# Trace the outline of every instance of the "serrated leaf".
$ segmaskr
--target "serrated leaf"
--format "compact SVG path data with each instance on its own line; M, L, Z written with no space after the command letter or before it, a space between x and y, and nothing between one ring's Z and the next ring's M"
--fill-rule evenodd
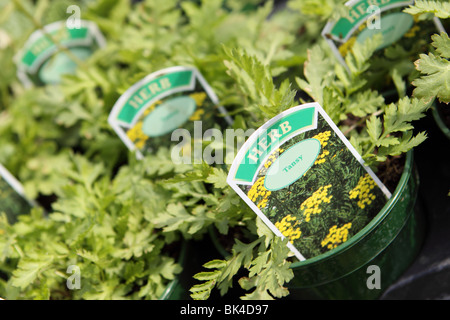
M440 35L436 34L432 35L431 37L433 41L432 44L436 49L436 50L442 58L446 58L449 59L450 57L450 39L448 35L448 34L443 32Z
M192 294L190 295L193 300L206 300L210 297L211 291L211 289L201 290L197 290L197 288L194 289L195 286L191 288L192 290L191 289Z
M247 277L241 277L238 281L238 282L242 289L247 290L249 290L255 287L256 286L256 282L257 278L255 277L251 278Z
M397 145L400 143L398 139L394 136L389 136L382 139L377 142L377 146L379 146L388 147L393 145Z
M207 226L214 222L214 216L208 209L206 206L201 205L194 207L189 213L183 204L178 203L176 204L169 204L165 212L160 213L152 220L156 227L163 228L164 232L169 232L177 230L182 232L187 236L195 234L200 230L206 232L205 230Z
M88 251L84 249L81 249L77 250L77 255L94 263L98 263L99 259L99 257L94 253Z
M167 257L163 257L159 268L161 276L168 280L173 280L177 274L179 274L182 270L182 268L180 264L176 263L174 259Z
M128 262L125 267L125 270L123 275L126 280L126 284L133 283L136 279L144 276L144 269L145 265L144 261L138 261L136 262Z
M13 286L18 287L22 289L26 288L36 280L41 273L45 269L52 264L54 258L50 256L43 260L39 260L31 258L27 258L21 259L16 270L13 273L13 277L11 278L11 282Z
M261 119L270 118L292 106L295 95L295 91L291 90L289 81L283 81L278 89L276 87L274 83L270 67L255 55L250 54L241 48L233 50L223 45L223 49L229 60L225 60L224 63L227 68L227 72L238 84L238 89L250 100L247 106L249 112L255 114L259 114Z
M217 270L209 272L200 272L196 274L193 276L195 280L196 279L202 281L207 281L216 279L221 275L221 271Z
M387 155L395 156L406 152L419 145L426 140L427 136L424 132L419 132L416 136L412 136L412 131L407 133L403 134L401 138L398 143L393 146L389 146L389 148L383 148L385 147L380 148L380 152L379 157L383 157Z
M353 77L356 77L368 69L370 65L369 60L372 56L375 51L379 46L382 42L382 37L380 34L376 34L375 36L367 38L363 43L355 42L349 54L346 54L345 61Z
M367 90L362 92L358 92L355 96L353 101L348 105L346 109L346 113L350 113L358 117L364 117L369 114L375 113L376 111L380 109L384 102L384 99L377 91Z
M194 292L204 292L213 288L215 284L215 280L210 280L199 284L197 284L191 287L189 291Z
M271 253L270 251L267 251L259 253L258 257L253 260L252 263L253 266L249 269L249 277L252 277L261 273L262 269L267 267L267 261L269 258Z
M385 136L393 132L412 130L413 126L411 124L412 121L418 120L425 116L425 113L429 106L421 100L415 99L410 100L408 97L403 97L405 98L399 100L398 104L391 104L385 109L384 124L384 132Z
M449 52L450 40L447 35L442 34L434 37L437 48L444 56L442 57L429 52L428 55L422 54L420 55L420 59L415 62L416 67L423 75L419 78L413 81L413 85L417 87L413 91L413 96L423 99L427 102L431 101L436 96L441 102L448 103L450 102L450 62L444 57L450 56Z
M334 64L325 53L317 44L307 51L307 60L304 64L304 74L306 81L298 77L295 78L297 85L316 101L320 104L323 104L323 90L331 84L334 78L333 69Z
M268 247L271 240L273 239L274 235L273 231L269 229L269 227L258 217L257 216L256 221L257 233L260 238L264 237L264 239L266 247Z
M222 268L226 266L226 262L225 260L221 260L215 259L217 260L212 260L204 264L203 267L207 268L208 269L213 269L217 268L218 269Z
M375 115L373 115L366 121L367 131L369 135L373 141L378 141L381 135L382 131L382 125L381 120Z
M206 182L214 184L215 187L221 189L228 187L228 185L226 181L227 177L227 173L223 170L219 168L213 168L211 173L207 176Z
M240 298L243 300L274 300L274 298L269 294L267 290L255 290L251 293L246 294Z
M450 17L450 3L443 1L415 0L414 4L405 9L404 12L414 15L427 13L431 13L437 17L442 19L446 19Z

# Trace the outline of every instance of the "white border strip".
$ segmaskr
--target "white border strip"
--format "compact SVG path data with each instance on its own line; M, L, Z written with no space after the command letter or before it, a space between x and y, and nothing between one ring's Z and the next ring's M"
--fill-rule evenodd
M0 176L5 180L7 184L9 184L14 191L18 194L25 200L33 207L36 206L36 203L27 198L25 194L23 186L1 163L0 166Z

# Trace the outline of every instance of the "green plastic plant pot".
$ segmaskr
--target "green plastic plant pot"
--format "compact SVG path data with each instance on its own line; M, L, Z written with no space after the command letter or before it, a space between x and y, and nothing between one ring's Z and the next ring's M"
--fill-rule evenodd
M436 103L435 102L432 108L432 114L435 121L441 132L449 139L450 139L450 129L445 123L439 111L438 104Z
M290 299L376 299L402 274L413 261L420 250L424 235L424 224L423 213L417 203L417 197L419 181L417 172L413 162L413 151L407 153L403 174L396 189L391 198L375 218L358 233L347 241L336 248L318 256L304 261L293 263L291 267L295 276L289 283ZM380 286L374 286L373 276L378 276ZM380 273L376 275L369 266L375 266Z
M424 215L418 199L419 176L413 160L413 151L409 151L406 156L404 171L396 188L391 198L375 218L354 236L336 248L313 258L300 262L294 262L291 266L295 276L287 285L290 292L288 299L354 299L365 300L378 298L389 286L395 282L414 260L418 254L424 239L425 229ZM380 288L374 288L367 285L372 274L369 266L378 266L380 273ZM209 231L212 243L224 258L230 255L220 242L215 231L211 229Z
M187 261L187 257L189 253L190 245L186 240L183 240L181 244L180 253L178 263L182 266L183 270L180 274L168 284L166 289L160 297L159 300L184 300L189 299L189 289L191 284L189 282L190 278L190 274L187 269L188 262Z

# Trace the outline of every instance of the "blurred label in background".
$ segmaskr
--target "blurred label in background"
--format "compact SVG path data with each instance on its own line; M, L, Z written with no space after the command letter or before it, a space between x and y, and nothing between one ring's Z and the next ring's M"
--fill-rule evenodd
M52 23L44 27L43 30L38 30L32 33L28 39L23 49L14 57L17 68L17 73L18 77L25 86L29 87L33 84L37 85L56 84L61 81L61 76L65 74L74 74L77 67L77 61L84 61L97 49L105 46L106 42L102 34L95 23L84 20L78 20L77 28L73 28L65 21L60 21Z

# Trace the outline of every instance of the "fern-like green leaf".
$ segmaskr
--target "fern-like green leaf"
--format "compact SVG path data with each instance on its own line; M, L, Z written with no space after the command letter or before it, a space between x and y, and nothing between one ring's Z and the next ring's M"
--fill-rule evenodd
M413 90L413 95L423 99L427 102L431 101L436 96L440 101L448 104L450 101L450 61L447 59L450 58L450 38L446 33L442 33L439 35L432 35L433 42L432 45L436 48L436 52L440 54L438 55L431 53L420 55L420 59L415 62L416 68L422 73L421 77L413 81L413 85L417 87Z
M414 15L428 13L430 13L439 18L445 19L450 17L450 3L446 1L437 1L421 0L417 0L414 4L405 9L404 12Z

